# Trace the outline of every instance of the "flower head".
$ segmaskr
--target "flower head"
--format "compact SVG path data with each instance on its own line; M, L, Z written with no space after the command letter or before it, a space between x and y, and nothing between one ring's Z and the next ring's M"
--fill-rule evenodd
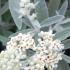
M20 50L25 51L27 49L31 48L31 49L35 47L35 43L34 40L30 34L24 34L20 33L16 36L10 38L12 39L8 42L7 43L7 47L6 45L7 49L13 49L11 48L18 49L22 49Z
M10 50L2 51L0 54L0 70L19 70L22 64L21 65L20 61L18 57L22 58L21 57L21 55L17 50L11 49L11 52ZM17 55L16 53L17 51Z
M58 66L58 63L61 59L62 61L62 50L64 49L64 45L62 44L60 40L56 39L54 39L54 35L55 36L52 32L51 30L47 32L42 31L39 33L38 44L36 47L35 42L32 35L28 33L26 34L19 33L19 34L13 37L10 38L12 39L8 42L7 43L7 50L3 52L1 52L0 57L0 65L1 69L5 68L9 70L9 69L12 70L13 70L13 68L16 70L21 70L19 69L28 70L44 70L44 67L46 67L50 69L51 70L52 70ZM22 59L26 59L27 58L26 51L27 49L31 49L35 51L35 54L33 55L28 59L27 60L27 64L23 65L20 60Z
M35 9L36 3L35 5L32 1L31 3L31 0L20 0L20 11L18 12L22 15L20 17L24 16L28 16L32 19L36 18L36 14Z
M62 61L62 52L60 52L64 49L64 45L62 44L61 44L60 40L56 39L58 40L55 40L53 39L54 35L52 32L53 31L45 32L41 31L39 34L40 39L39 37L38 41L39 43L37 47L34 48L35 52L36 50L36 55L33 56L32 59L33 57L33 62L34 64L38 64L40 68L41 67L44 68L45 65L47 68L51 68L51 70L54 68L56 68L58 65L58 63L61 59ZM45 69L41 69L43 70ZM43 65L42 66L42 64L43 64ZM38 69L37 68L37 70L38 70Z

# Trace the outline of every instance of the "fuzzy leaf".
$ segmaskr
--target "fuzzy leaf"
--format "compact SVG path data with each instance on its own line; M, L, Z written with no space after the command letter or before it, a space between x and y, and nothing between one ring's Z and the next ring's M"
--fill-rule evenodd
M59 32L65 28L68 27L70 27L70 23L68 22L70 22L70 18L66 18L68 19L65 19L59 22L55 25L53 29L57 31L58 32Z
M36 30L40 29L41 27L39 21L35 19L36 20L31 20L29 17L30 23L31 21L31 26Z
M22 19L23 25L22 23L22 27L23 29L24 25L28 26L32 28L33 28L33 27L30 20L29 21L30 17L24 17L26 18Z
M70 22L70 18L66 18L68 19L64 19L64 20L60 22L60 24L64 24Z
M36 10L38 19L40 22L47 18L49 15L48 14L48 10L45 0L34 0L35 3L39 1L39 3L36 7Z
M44 27L50 26L50 25L58 23L58 22L63 20L64 18L64 16L60 15L55 15L57 16L50 17L46 19L43 21L42 20L41 26Z
M67 49L69 49L70 47L70 39L66 39L68 40L64 40L62 43L64 44L64 48Z
M7 37L13 33L14 32L12 32L8 30L4 27L0 26L0 32L1 30L0 34L6 37Z
M54 30L57 32L59 32L63 30L64 29L61 25L57 24L53 27L53 31Z
M58 67L55 69L53 70L70 70L69 67L69 66L66 62L62 60L62 62L61 60L58 64Z
M9 31L3 31L3 35L7 37L11 35L13 32Z
M63 40L70 36L70 27L66 28L65 29L61 31L56 33L55 35L55 39L58 39L62 41Z
M68 4L68 0L65 0L65 1L59 11L58 11L60 15L65 15L65 14L67 10Z
M48 7L49 11L49 15L51 16L55 15L56 12L60 4L60 1L62 0L50 0L49 5L49 9Z
M30 26L34 29L40 29L41 26L40 25L39 21L35 19L33 21L30 17L29 15L27 19L29 20L30 24ZM29 23L28 22L28 24L29 24Z
M70 23L65 23L67 24L62 24L60 25L64 28L70 27Z
M70 63L70 57L64 54L62 56L64 60L68 63Z
M23 19L19 18L20 14L18 12L20 8L19 4L20 0L9 0L9 8L14 21L19 30L21 29L22 25L22 20Z
M0 41L4 44L2 45L6 45L6 43L8 40L8 38L4 36L0 35Z

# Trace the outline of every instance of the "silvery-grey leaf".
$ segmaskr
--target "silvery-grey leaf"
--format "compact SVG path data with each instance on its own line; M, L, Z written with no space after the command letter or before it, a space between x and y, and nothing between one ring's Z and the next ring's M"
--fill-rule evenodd
M31 28L36 29L40 29L41 26L40 25L39 21L36 19L32 19L31 16L26 16L23 20L23 22L25 25L30 27Z
M61 31L56 33L55 35L55 39L58 39L62 41L63 40L70 36L70 27L66 28L63 28L65 29Z
M70 63L70 57L64 54L63 53L62 58L68 63Z
M59 23L62 24L69 23L70 22L70 18L66 18L68 19L65 19Z
M22 20L23 19L19 18L20 14L18 12L20 8L19 4L20 0L9 0L9 8L14 21L19 30L21 29L22 25Z
M30 20L30 25L35 29L40 29L41 27L39 21L36 19L32 20L28 15L29 22Z
M70 9L68 9L66 13L66 16L69 17L70 17ZM68 3L70 3L69 1ZM69 5L69 7L70 7L70 6Z
M60 11L58 11L60 15L65 15L65 14L67 10L68 4L68 0L65 0L62 6L59 10Z
M56 24L53 28L53 30L56 30L54 31L59 32L63 30L64 29L60 24Z
M69 65L63 60L58 63L58 67L55 69L53 70L70 70Z
M68 22L70 22L70 18L66 18L68 19L64 19L56 24L53 29L59 32L60 31L67 27L70 27L70 23Z
M70 47L70 39L66 39L68 40L64 40L62 43L64 44L64 49L69 49Z
M6 45L6 43L8 40L8 38L4 36L0 35L0 41L4 44L2 45Z
M14 32L12 32L1 26L0 27L0 32L1 30L0 34L3 36L7 37L13 33Z
M33 27L30 20L28 19L31 17L27 18L29 17L24 17L26 18L22 19L23 24L21 25L23 26L25 23L25 25L30 27L33 28ZM23 28L23 27L22 27L22 28Z
M41 27L45 27L49 26L53 24L55 24L63 20L64 18L64 16L60 15L55 15L57 16L50 17L41 22Z
M35 4L37 1L39 1L39 3L36 7L36 10L38 19L40 22L47 18L49 16L48 12L48 8L45 1L46 0L34 0Z
M31 21L31 23L33 27L35 30L39 30L41 27L39 22L37 21L39 20L33 20L35 21Z
M70 27L70 23L65 23L67 24L62 24L60 25L64 28Z
M49 9L49 14L50 16L54 16L60 4L61 0L49 0L50 2L49 1L49 6L48 11Z
M7 37L9 37L12 33L13 35L13 32L6 30L2 30L2 34Z
M41 28L40 23L36 20L32 22L35 22L33 23L35 28L40 29Z

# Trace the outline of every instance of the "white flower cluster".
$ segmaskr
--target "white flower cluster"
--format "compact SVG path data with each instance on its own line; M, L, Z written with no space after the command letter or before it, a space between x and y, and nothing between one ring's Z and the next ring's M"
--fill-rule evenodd
M21 15L21 17L24 16L30 16L32 20L33 19L36 18L35 8L36 4L32 3L31 0L20 0L20 7L21 7L19 11Z
M42 47L46 46L44 47L47 47L48 50L61 51L64 49L64 45L60 43L62 42L61 41L57 39L55 41L54 38L55 34L52 33L52 30L48 31L50 32L45 32L41 31L39 35L40 37L40 39L38 39L40 47L41 46Z
M36 51L36 54L32 57L31 58L30 66L24 68L26 69L23 70L44 70L44 66L46 66L46 67L50 69L48 70L52 70L57 67L57 63L61 60L62 60L62 52L61 52L64 48L63 44L60 44L62 43L58 40L55 40L53 39L54 35L51 30L49 32L45 32L41 31L39 34L39 38L40 37L38 40L39 42L38 46L33 49L34 50Z
M58 64L59 60L63 60L62 59L61 55L62 57L62 53L60 53L56 52L56 53L52 51L47 52L49 53L43 53L43 52L35 54L32 58L31 61L33 62L30 62L30 67L25 67L27 68L24 70L28 70L30 69L26 69L29 68L32 70L44 70L44 66L45 67L49 68L49 70L54 70L52 69L57 67L57 62ZM31 68L31 67L32 67L33 68Z
M24 34L20 33L16 36L10 38L12 39L8 42L7 43L7 50L2 52L1 51L0 58L0 70L21 70L19 69L26 70L44 70L44 67L46 67L50 69L48 70L52 70L58 66L57 64L61 59L62 61L62 52L60 52L64 49L64 45L62 44L61 43L57 38L55 41L53 37L56 36L52 33L51 29L49 32L44 32L42 31L39 33L38 44L36 47L35 42L31 34L27 33L29 34ZM28 49L31 49L35 51L36 53L30 57L29 58L27 61L27 64L25 65L19 60L27 58L26 50Z
M15 48L13 49L18 48L19 49L20 48L24 53L26 49L33 48L35 47L35 43L34 40L30 34L24 34L20 33L16 36L10 38L12 39L8 42L7 43L7 47L6 45L7 49L10 49Z
M12 39L8 42L7 43L7 47L6 45L7 49L6 50L1 52L0 55L0 70L20 70L22 66L22 62L19 60L24 59L27 57L26 54L26 49L32 48L36 46L35 45L34 40L30 34L24 34L20 33L16 36L10 38Z
M36 51L36 55L33 56L33 66L34 64L39 66L37 67L39 68L43 68L40 70L45 70L43 69L44 67L45 66L51 70L52 70L57 67L57 63L61 60L62 60L62 52L61 52L64 48L63 44L60 44L62 43L58 40L54 40L54 38L53 40L54 34L53 35L51 30L48 32L44 32L42 31L39 33L40 39L38 40L39 42L38 46L33 49ZM32 59L31 58L31 60L32 60ZM38 69L37 68L37 70L38 70Z
M21 64L18 57L20 57L20 55L17 51L17 50L12 49L14 50L10 50L2 51L0 54L0 70L20 70ZM18 54L18 55L17 56L17 54Z

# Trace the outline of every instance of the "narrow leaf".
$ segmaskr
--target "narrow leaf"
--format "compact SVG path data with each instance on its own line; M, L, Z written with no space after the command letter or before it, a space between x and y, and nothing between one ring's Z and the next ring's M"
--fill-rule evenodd
M62 24L60 25L64 28L66 28L70 27L70 23L65 23L67 24Z
M14 33L12 32L7 30L3 30L2 34L7 37L8 37L12 34Z
M59 32L63 30L64 29L60 24L56 24L53 28L53 30L56 30L54 31Z
M33 21L29 15L28 17L25 17L27 18L22 20L27 23L25 23L25 24L30 27L34 29L40 29L40 25L39 21L35 19Z
M70 63L70 57L64 54L62 56L64 60L68 63Z
M51 16L55 15L56 12L60 4L60 1L62 0L50 0L49 5L49 10L48 8L49 12L50 17Z
M9 0L9 8L14 21L19 30L21 29L22 25L22 20L23 19L19 18L20 14L18 12L20 8L19 4L20 0ZM15 11L16 10L18 11Z
M37 13L38 19L40 22L47 18L49 15L48 14L48 10L45 0L38 0L34 0L35 4L37 1L39 1L39 3L36 7L36 11Z
M65 1L59 11L58 11L60 15L65 15L65 14L67 10L68 4L68 0L65 0Z
M69 65L63 60L58 63L58 67L55 69L53 70L70 70L69 67Z
M63 40L70 36L70 27L66 28L65 29L61 31L56 33L55 35L55 39L58 39L62 41Z
M70 39L66 39L68 40L64 40L62 43L64 44L64 48L67 49L69 49L70 47Z
M41 25L42 27L46 27L51 25L55 23L55 24L59 22L60 20L61 22L64 18L64 16L60 15L55 15L57 16L50 17L46 19L43 21L42 21Z
M32 28L33 28L33 27L30 20L29 19L31 18L25 17L26 18L22 19L22 22L24 23L24 24L23 25L22 23L22 29L23 27L23 26L25 23L26 26L28 26Z
M4 44L2 45L6 45L6 43L8 40L8 38L0 35L0 41Z
M69 23L70 22L70 18L66 18L68 19L65 19L61 22L59 23L62 24Z
M36 20L31 20L30 17L28 17L31 23L31 26L36 30L40 29L41 27L39 21L35 19Z

